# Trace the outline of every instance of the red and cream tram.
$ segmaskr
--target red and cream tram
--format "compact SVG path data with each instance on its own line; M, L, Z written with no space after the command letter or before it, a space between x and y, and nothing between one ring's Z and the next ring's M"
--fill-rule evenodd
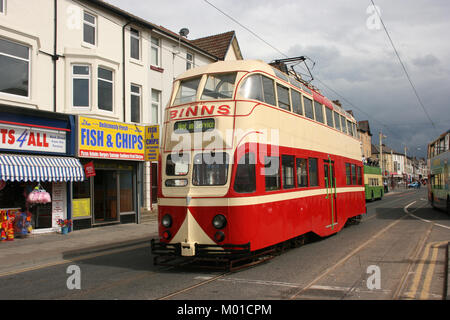
M158 205L159 241L152 241L152 251L157 255L196 256L257 251L311 232L323 237L340 231L348 219L358 217L366 212L360 143L356 136L356 121L351 115L313 89L260 60L219 62L189 70L174 81L172 97L166 109L160 156L160 181Z

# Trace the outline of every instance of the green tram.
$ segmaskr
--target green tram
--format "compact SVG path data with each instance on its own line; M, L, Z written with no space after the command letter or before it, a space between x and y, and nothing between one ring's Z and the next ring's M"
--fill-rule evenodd
M366 201L369 200L382 199L384 193L384 189L382 180L381 169L378 167L364 165L364 175L365 193L365 197Z

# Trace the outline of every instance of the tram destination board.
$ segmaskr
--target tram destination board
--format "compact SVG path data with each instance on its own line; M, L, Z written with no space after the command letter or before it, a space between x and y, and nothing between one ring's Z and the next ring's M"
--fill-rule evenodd
M211 118L207 118L209 119L201 119L182 121L175 122L174 127L174 129L175 133L184 133L203 132L209 130L213 130L215 127L215 120Z

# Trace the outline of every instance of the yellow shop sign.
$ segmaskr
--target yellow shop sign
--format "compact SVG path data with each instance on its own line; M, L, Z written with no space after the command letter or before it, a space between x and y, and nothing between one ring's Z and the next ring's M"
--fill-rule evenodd
M98 119L83 117L78 117L78 157L126 160L133 160L144 161L144 141L145 127L137 125L102 120Z

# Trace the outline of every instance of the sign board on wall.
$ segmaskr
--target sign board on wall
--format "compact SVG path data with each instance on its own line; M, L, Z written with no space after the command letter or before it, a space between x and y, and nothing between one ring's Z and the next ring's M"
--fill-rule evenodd
M142 126L102 120L98 119L83 117L79 117L78 124L78 156L86 158L114 159L121 160L131 160L144 161L144 132L145 128Z
M158 161L159 151L159 125L155 125L151 126L146 126L145 129L145 160L148 161Z
M66 219L66 183L60 182L54 182L52 185L52 228L58 227L57 221L60 219Z
M0 124L0 149L5 149L27 151L36 151L48 153L66 153L66 132L42 128L27 127L4 124Z
M90 198L83 198L79 199L73 199L72 202L72 214L73 218L82 217L87 217L91 216L91 205Z

